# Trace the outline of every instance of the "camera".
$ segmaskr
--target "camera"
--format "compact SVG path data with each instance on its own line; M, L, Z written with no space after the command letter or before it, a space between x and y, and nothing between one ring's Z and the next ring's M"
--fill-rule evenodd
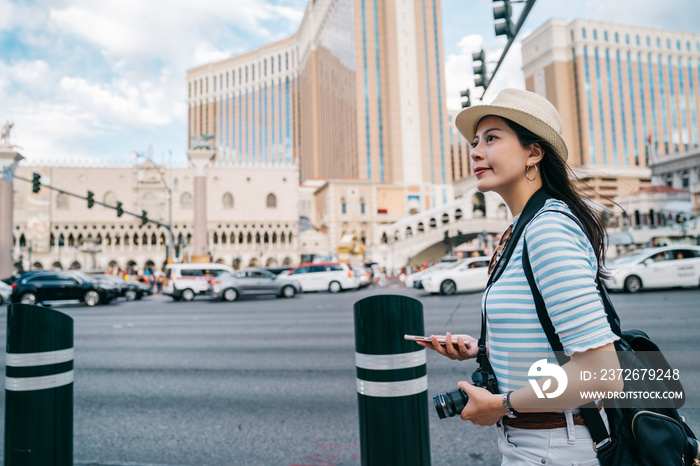
M451 391L439 393L432 398L439 417L440 419L444 419L448 417L452 417L461 413L468 401L468 395L462 389L458 388Z

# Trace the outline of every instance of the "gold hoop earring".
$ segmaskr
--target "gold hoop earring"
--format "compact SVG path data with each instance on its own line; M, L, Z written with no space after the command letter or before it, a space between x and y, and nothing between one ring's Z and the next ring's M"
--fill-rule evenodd
M528 177L528 172L530 167L531 169L531 166L527 166L525 172L525 178L532 182L536 180L537 178L538 170L538 166L536 165L534 165L535 169L535 174L533 178L532 179Z

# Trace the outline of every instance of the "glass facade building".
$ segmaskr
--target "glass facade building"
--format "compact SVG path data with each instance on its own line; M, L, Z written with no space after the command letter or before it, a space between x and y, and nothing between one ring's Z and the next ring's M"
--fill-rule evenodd
M564 137L570 150L569 163L578 169L579 177L591 185L591 197L611 208L614 196L626 194L650 182L649 162L699 148L697 112L700 107L699 81L700 65L700 34L666 31L578 19L568 23L560 19L552 19L522 41L523 67L527 89L547 97L560 111L564 124Z
M412 199L418 196L424 209L451 200L452 164L450 157L450 123L446 108L440 0L314 0L308 4L299 29L291 36L245 53L189 70L187 74L190 148L194 138L212 134L219 165L268 167L300 165L300 181L312 179L352 179L405 186Z

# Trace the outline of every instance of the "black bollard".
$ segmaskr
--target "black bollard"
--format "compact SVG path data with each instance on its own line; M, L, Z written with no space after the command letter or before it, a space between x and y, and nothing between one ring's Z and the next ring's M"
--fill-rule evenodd
M5 466L73 465L73 319L62 313L41 306L13 304L8 306L7 323L4 461Z
M360 428L361 460L363 465L430 465L430 454L426 360L426 350L415 343L404 339L405 334L422 335L424 331L422 303L414 299L397 295L376 295L355 302L354 309L357 384Z

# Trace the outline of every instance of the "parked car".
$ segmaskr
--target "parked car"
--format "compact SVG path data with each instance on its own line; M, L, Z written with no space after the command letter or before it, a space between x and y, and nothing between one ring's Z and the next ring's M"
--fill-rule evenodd
M5 283L0 281L0 305L3 304L8 303L10 300L10 295L11 297L12 290L11 286Z
M457 292L484 290L488 281L488 269L490 258L486 256L478 256L465 259L451 264L447 267L429 274L422 280L422 284L425 291L434 294L451 295Z
M230 302L235 301L239 296L248 295L256 295L273 294L279 297L293 298L298 293L302 291L301 285L298 281L293 279L286 275L276 275L263 269L255 268L249 268L228 273L224 273L209 281L208 294L214 298Z
M364 266L359 265L355 265L351 267L355 275L359 281L359 287L362 288L369 286L372 282L372 277L373 275L371 270Z
M633 255L616 258L608 262L607 266L610 271L610 278L603 281L608 290L622 290L633 293L642 289L655 288L686 287L695 287L700 286L700 247L680 245L641 250Z
M100 303L106 304L116 298L118 291L115 285L106 283L102 284L92 279L87 275L81 272L65 271L50 272L45 271L26 274L12 284L12 292L11 299L12 303L37 304L50 301L79 301L84 303L88 306L94 306Z
M163 294L170 296L176 301L191 301L198 295L202 295L207 293L209 286L209 280L227 272L234 272L233 268L222 264L210 263L183 263L181 264L170 264L166 266L165 277L163 288Z
M293 267L288 266L284 266L286 267L268 267L264 269L276 275L285 274Z
M419 271L410 274L406 277L405 286L411 288L422 288L421 279L431 273L443 269L449 266L455 264L452 262L440 262L431 266L426 269Z
M288 275L294 279L299 281L304 292L311 291L320 291L327 290L333 293L337 293L343 290L352 289L359 289L360 284L359 280L347 264L342 262L324 262L322 263L305 263L289 271Z
M128 301L140 300L145 296L150 294L150 287L139 282L124 281L121 277L109 274L99 273L97 274L90 274L91 277L101 283L107 282L115 284L118 289L118 296L124 298Z

